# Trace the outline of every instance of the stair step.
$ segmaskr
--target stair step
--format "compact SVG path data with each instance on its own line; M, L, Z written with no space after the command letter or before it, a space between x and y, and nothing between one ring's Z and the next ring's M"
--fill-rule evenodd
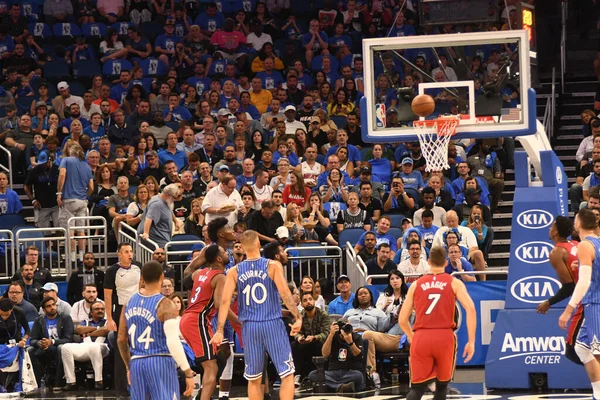
M564 115L559 118L562 120L581 120L581 116L579 115Z
M571 131L573 130L580 131L582 130L582 126L581 124L579 125L562 125L559 127L559 131Z
M582 138L582 134L561 134L555 139L560 140L577 140L581 141L583 137Z
M510 255L510 253L508 252L503 252L501 253L490 253L488 257L488 258L493 259L509 259Z
M511 241L510 239L497 239L493 240L493 245L510 245Z
M579 145L563 145L561 146L555 146L552 148L556 151L577 151L579 147Z

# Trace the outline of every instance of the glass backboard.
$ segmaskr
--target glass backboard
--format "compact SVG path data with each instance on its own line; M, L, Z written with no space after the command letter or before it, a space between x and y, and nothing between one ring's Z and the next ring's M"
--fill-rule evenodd
M448 115L460 116L461 122L457 129L457 138L489 138L507 136L521 136L536 133L535 91L530 88L530 59L527 32L523 30L367 39L363 41L364 69L364 95L360 105L363 140L369 142L415 141L417 137L413 123L421 118L414 114L411 107L412 99L419 94L428 94L435 99L435 107L433 112L426 120Z

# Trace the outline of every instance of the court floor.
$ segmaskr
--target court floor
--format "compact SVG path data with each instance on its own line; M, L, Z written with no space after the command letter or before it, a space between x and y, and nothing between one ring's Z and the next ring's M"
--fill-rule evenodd
M559 391L536 392L523 390L510 392L489 390L485 388L483 381L484 373L482 369L456 370L455 380L450 387L449 399L458 400L592 400L591 392ZM328 395L314 394L308 389L297 390L295 397L305 400L340 400L350 398L362 399L367 398L377 400L401 400L406 398L408 387L402 384L394 386L387 384L379 390L373 390L352 394L333 394ZM91 391L81 390L76 392L50 393L37 393L26 396L27 398L38 399L73 400L77 399L100 400L113 400L118 399L113 391ZM230 396L230 400L238 400L247 399L247 393L243 385L235 385ZM271 389L272 400L278 400L277 390ZM427 394L423 400L429 400L433 397ZM0 394L0 399L6 398Z

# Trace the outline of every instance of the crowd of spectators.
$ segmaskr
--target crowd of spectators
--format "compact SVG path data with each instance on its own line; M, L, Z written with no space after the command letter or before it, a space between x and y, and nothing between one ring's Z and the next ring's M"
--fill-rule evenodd
M388 285L384 297L377 299L364 287L353 293L348 277L302 285L298 306L318 321L295 339L294 352L302 379L313 369L310 354L334 354L344 347L351 355L347 362L329 366L344 371L358 368L363 339L337 333L340 326L330 324L329 315L341 315L357 331L365 331L368 353L361 356L373 370L375 351L397 347L397 312L404 296L403 285L427 270L428 251L434 243L449 247L448 272L484 270L493 238L492 215L499 212L504 170L513 166L511 140L457 142L449 145L450 170L425 172L426 163L418 142L369 145L362 140L359 100L364 92L362 38L502 29L514 24L515 10L510 0L499 24L470 25L418 26L416 1L364 0L293 2L286 0L163 1L99 1L40 0L0 7L0 58L4 74L0 90L0 143L11 151L13 178L24 180L25 193L32 200L36 227L65 226L70 217L92 215L106 218L110 238L115 239L121 222L137 229L140 238L158 244L153 257L163 264L173 292L182 278L165 264L165 245L176 234L193 235L210 245L209 223L224 219L236 235L249 228L258 231L262 246L273 242L285 248L304 243L339 244L345 230L361 232L352 243L368 267L368 275L386 275L370 281ZM59 299L49 271L38 265L39 252L35 247L7 292L11 304L0 304L0 310L24 314L32 329L21 324L26 334L13 339L30 339L31 356L39 361L35 376L59 387L64 374L68 390L75 388L74 361L92 361L97 388L104 387L102 358L114 358L114 384L118 391L126 390L125 372L110 334L118 323L118 314L139 281L139 267L132 263L132 247L118 245L119 265L103 274L81 240L73 241L71 259L79 259L78 270L71 275L66 299ZM396 126L396 88L416 85L426 79L422 73L454 77L444 54L438 62L416 54L410 60L418 70L385 52L375 82L379 99L388 106L388 126ZM8 187L8 175L0 171L0 215L23 212L18 195ZM482 84L487 80L500 53L496 50L470 61ZM342 391L363 387L365 382L350 374L348 379L329 388ZM317 288L335 283L338 298L321 296ZM95 65L103 72L89 78L73 78ZM232 250L235 260L244 258L239 245ZM115 279L115 270L127 270L127 278ZM54 74L56 66L65 66L67 75Z

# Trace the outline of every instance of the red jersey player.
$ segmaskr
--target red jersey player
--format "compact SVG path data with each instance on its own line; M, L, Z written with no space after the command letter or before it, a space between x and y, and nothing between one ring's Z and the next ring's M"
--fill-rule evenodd
M557 216L550 228L549 234L551 239L554 243L556 247L550 252L549 260L556 273L557 277L562 285L560 289L555 295L539 304L536 312L545 314L551 306L571 296L578 280L579 269L578 268L578 242L567 239L573 232L573 223L569 218L562 216ZM574 349L575 340L583 319L583 307L580 303L571 317L566 340L565 356L572 361L578 364L582 364Z
M217 245L210 245L204 253L207 267L196 271L192 275L194 283L188 307L185 311L180 322L180 330L184 338L195 354L196 362L201 364L203 368L201 400L209 400L216 386L216 379L218 371L215 348L209 342L214 334L211 324L212 319L217 311L225 281L224 268L229 259L227 252L221 247Z
M436 381L435 400L445 400L449 381L452 379L456 361L457 341L454 331L456 303L457 299L466 311L468 336L468 340L463 353L464 361L469 362L473 356L476 328L476 313L474 305L463 282L443 272L447 255L444 248L436 246L431 249L429 261L431 273L423 276L413 283L410 287L399 316L399 323L411 344L410 351L411 390L407 396L407 400L420 400L429 383ZM414 327L410 326L409 320L414 308L416 315Z

